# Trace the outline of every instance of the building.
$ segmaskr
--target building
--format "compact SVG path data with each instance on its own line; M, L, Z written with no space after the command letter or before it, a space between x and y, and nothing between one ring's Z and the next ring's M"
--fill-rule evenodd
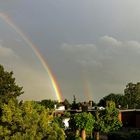
M125 127L140 128L140 109L129 109L125 110L119 110L119 118L122 122L124 127Z

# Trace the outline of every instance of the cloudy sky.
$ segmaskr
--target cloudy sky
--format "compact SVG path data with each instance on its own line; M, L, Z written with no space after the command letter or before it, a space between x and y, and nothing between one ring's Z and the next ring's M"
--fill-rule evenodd
M49 65L56 78L62 92L63 97L72 100L74 95L76 95L77 100L87 100L92 99L97 102L102 97L110 93L123 93L125 86L128 82L136 82L140 81L140 27L139 29L140 21L140 0L103 0L47 0L0 0L0 64L4 65L5 69L9 71L13 70L18 84L24 87L25 94L20 98L28 100L39 100L47 98L56 99L49 77L39 60L32 50L24 40L23 37L13 29L1 15L5 15L18 29L24 33L29 40L33 42Z

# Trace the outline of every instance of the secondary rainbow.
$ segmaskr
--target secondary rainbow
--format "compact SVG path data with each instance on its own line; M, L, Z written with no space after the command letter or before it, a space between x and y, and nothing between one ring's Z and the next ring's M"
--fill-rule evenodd
M84 92L85 99L88 100L86 101L92 100L91 93L90 84L88 78L87 78L85 70L83 68L82 73L83 86L84 90L83 88Z
M15 30L22 38L33 51L36 55L40 61L42 65L47 72L48 74L53 87L56 97L59 102L61 102L63 98L59 87L57 83L56 79L48 65L46 61L43 57L42 55L35 45L36 44L33 44L31 40L27 38L27 37L16 25L10 18L9 16L3 13L0 13L0 18L4 20L7 24Z
M90 101L92 99L90 93L90 89L88 81L86 79L83 81L84 83L83 87L84 85L84 90L85 98L88 100L86 101Z

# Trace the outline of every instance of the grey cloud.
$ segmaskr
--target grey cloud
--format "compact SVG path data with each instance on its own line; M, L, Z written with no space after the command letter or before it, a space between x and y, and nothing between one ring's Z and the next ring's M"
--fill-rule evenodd
M73 70L75 65L75 71L73 72L81 72L82 69L85 69L87 77L90 77L87 79L93 86L93 93L91 93L94 98L98 99L104 95L108 93L114 92L117 93L123 93L123 89L125 88L125 84L127 84L127 82L139 81L140 79L138 76L139 75L140 63L138 60L140 59L139 50L140 52L140 43L137 41L130 40L126 41L123 41L110 36L102 36L104 37L100 37L96 43L95 42L86 44L67 44L69 43L62 44L60 51L60 54L63 54L63 60L68 59L67 63L71 62L73 67ZM68 75L66 70L64 74ZM61 65L63 66L66 64L62 63ZM76 86L72 85L73 89ZM96 94L96 93L101 93L97 95ZM63 68L62 71L63 73Z
M70 57L70 59L74 59L72 60L83 65L93 64L96 65L100 65L96 60L92 61L94 60L92 59L95 55L97 52L97 48L95 44L70 44L64 43L63 45L62 43L61 50L65 53L67 57Z
M4 46L0 44L0 58L5 58L9 57L7 58L12 57L17 57L17 54L10 48L4 47Z
M66 51L77 52L75 51L80 52L78 51L83 52L95 52L96 50L96 45L94 44L71 44L63 43L61 48L65 50Z
M120 41L110 36L104 36L100 38L99 39L98 43L88 44L70 44L66 43L62 44L61 49L64 53L65 54L64 57L66 57L70 59L74 62L76 62L82 65L90 65L102 67L103 63L107 63L104 61L110 61L112 62L117 60L115 59L125 59L127 58L126 54L129 56L138 57L138 55L140 51L140 43L137 41L131 41L133 40L127 41Z
M116 39L110 36L106 36L108 35L104 36L100 38L100 42L102 42L105 46L105 44L108 45L118 46L122 45L121 41L119 41Z
M137 54L139 54L140 52L140 42L131 40L132 41L129 41L125 42L124 46L126 46L124 47L130 51L132 51L136 53Z
M96 45L95 43L91 44L68 44L66 43L62 44L61 49L62 53L63 51L67 57L72 57L70 58L76 61L78 60L78 59L84 62L85 60L87 63L88 59L90 62L91 58L93 61L98 60L110 59L120 56L118 55L122 56L123 55L127 57L125 54L128 53L135 56L136 55L137 55L140 50L140 43L137 41L129 40L131 41L120 41L110 36L105 36L100 38L98 43Z

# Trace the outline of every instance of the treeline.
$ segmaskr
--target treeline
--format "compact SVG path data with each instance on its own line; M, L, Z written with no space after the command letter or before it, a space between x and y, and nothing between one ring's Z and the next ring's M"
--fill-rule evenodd
M99 101L98 105L100 106L104 106L106 105L106 101L110 101L110 100L115 102L117 108L124 109L130 109L134 108L139 109L140 107L140 84L139 82L135 84L133 83L129 83L127 84L125 89L124 90L124 94L116 94L112 93L104 97Z

